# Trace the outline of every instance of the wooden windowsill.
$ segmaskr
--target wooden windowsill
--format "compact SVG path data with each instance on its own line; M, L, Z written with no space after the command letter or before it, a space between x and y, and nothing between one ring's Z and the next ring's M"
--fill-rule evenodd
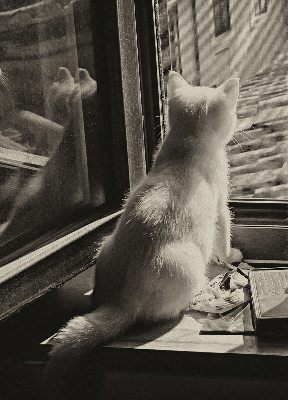
M201 319L205 318L204 313L188 312L180 319L147 326L136 326L112 343L104 347L97 348L90 354L87 367L75 382L81 392L81 375L83 378L82 387L90 391L90 399L98 392L102 399L112 400L122 398L127 400L146 399L145 390L149 390L150 398L174 399L173 390L177 389L178 398L185 399L191 398L192 389L197 399L210 398L211 381L218 385L222 382L235 382L222 389L227 394L234 392L236 385L239 398L248 398L252 391L261 392L265 384L268 390L274 390L274 382L277 382L277 400L287 398L288 337L279 335L257 336L251 328L249 304L245 310L244 320L247 331L243 334L224 334L220 332L200 333ZM2 345L0 358L18 363L27 371L26 364L37 376L43 370L50 347L42 343L75 315L79 315L91 311L88 294L92 286L94 267L87 268L87 260L92 260L97 250L97 245L113 226L108 223L105 229L101 228L84 236L77 241L57 252L52 257L38 263L34 280L42 294L46 291L46 295L24 308L19 313L1 322ZM46 279L50 269L55 274L59 268L67 278L70 262L74 262L73 274L83 268L87 269L62 285L59 289L47 292L47 287L42 288L41 279ZM14 282L14 290L3 297L4 305L12 304L11 293L17 293L17 281ZM60 262L57 268L53 270L53 262ZM124 397L121 397L121 390L128 390ZM210 383L210 388L204 385L208 378ZM141 395L133 390L141 390ZM99 389L97 382L102 385ZM30 295L29 301L34 297ZM27 271L32 272L33 268Z

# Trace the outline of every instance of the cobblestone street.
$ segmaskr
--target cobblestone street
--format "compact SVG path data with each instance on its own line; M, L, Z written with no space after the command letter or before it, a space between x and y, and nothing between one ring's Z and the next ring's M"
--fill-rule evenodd
M229 145L229 158L231 169L231 198L263 198L288 199L288 76L288 57L287 50L282 52L270 67L259 71L254 78L241 84L237 111L238 117L237 131Z

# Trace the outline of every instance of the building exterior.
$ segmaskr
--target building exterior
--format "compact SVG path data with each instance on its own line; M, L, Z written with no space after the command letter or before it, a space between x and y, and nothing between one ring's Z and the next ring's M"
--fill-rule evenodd
M177 69L188 82L195 85L217 86L231 76L238 76L242 82L252 77L261 69L267 67L280 52L287 39L288 6L286 0L168 0L167 8L170 32L172 30L170 49L173 69Z
M238 123L236 132L228 147L231 184L231 198L236 199L261 199L286 200L288 195L288 149L287 145L288 131L288 44L287 39L288 15L288 4L286 0L168 0L166 13L168 22L168 34L162 31L166 41L164 48L164 71L171 69L178 71L191 85L218 86L230 77L240 77L240 93L237 108ZM167 51L167 37L169 37L169 55Z

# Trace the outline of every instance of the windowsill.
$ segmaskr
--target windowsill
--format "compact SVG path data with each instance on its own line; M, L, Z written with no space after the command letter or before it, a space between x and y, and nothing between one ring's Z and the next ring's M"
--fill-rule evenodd
M134 329L106 347L113 348L164 351L192 353L221 354L253 355L280 356L288 356L288 336L277 335L275 340L275 335L257 335L252 328L252 322L249 305L247 305L244 311L244 320L248 330L245 334L226 332L200 332L201 325L199 321L207 316L197 311L193 313L188 312L182 319L165 323L159 323L155 326L148 328Z
M230 43L233 36L233 31L231 27L230 30L227 31L217 36L215 36L214 52L215 54L216 55L226 49L229 48Z
M89 366L83 375L85 388L89 388L91 399L95 393L95 377L101 380L101 389L97 388L97 393L101 392L101 398L110 400L119 398L119 392L115 387L123 390L123 385L129 391L128 395L120 398L131 399L145 399L144 395L135 396L133 389L136 380L141 391L148 385L149 393L155 395L150 398L176 398L172 396L162 397L157 392L162 393L170 385L177 388L178 398L189 399L184 394L188 386L190 397L192 389L194 394L199 390L201 395L198 399L213 398L207 395L206 388L199 389L206 379L220 383L224 380L234 380L233 391L238 383L237 393L251 394L248 382L252 383L252 390L256 390L254 384L272 386L274 381L277 380L277 393L281 392L281 385L286 385L286 373L288 365L288 338L284 336L257 336L253 334L200 334L198 321L190 315L185 315L184 318L148 327L136 327L108 346L95 349L89 358ZM91 281L95 268L90 268L65 284L59 289L48 294L10 319L1 324L2 339L1 364L8 360L24 369L26 364L40 375L46 362L49 346L39 345L42 341L55 332L72 316L89 311L89 299L84 294L91 289ZM76 386L81 388L81 376L78 377ZM199 380L199 386L194 387L195 380ZM224 393L229 394L229 384ZM163 387L163 378L168 380ZM190 384L191 379L193 384L193 390ZM150 380L155 380L153 385ZM31 384L37 385L37 381Z
M183 319L143 328L135 328L110 345L96 349L91 356L88 374L85 378L85 386L95 381L96 367L99 373L99 357L101 358L100 373L104 383L101 390L108 391L102 398L112 400L117 392L111 393L110 389L118 385L125 385L133 393L132 387L135 377L145 376L148 380L174 376L172 380L168 379L167 386L171 382L178 387L181 381L180 390L190 384L184 382L187 377L202 382L208 377L219 382L224 379L233 379L241 383L241 388L246 394L250 393L243 379L263 384L275 380L285 382L288 358L288 338L273 336L259 337L254 334L200 334L198 321L186 314ZM94 230L85 228L75 241L71 237L62 248L33 266L2 284L2 319L18 310L25 304L32 303L1 323L2 343L0 359L19 363L28 362L30 368L42 369L46 359L49 346L39 344L52 335L72 317L89 311L90 303L87 294L91 289L94 272L94 264L97 250L104 236L114 228L115 220L110 218L107 223ZM242 250L245 243L246 258L254 258L258 254L258 261L266 255L278 258L272 262L281 263L280 257L273 253L273 247L277 241L276 252L280 255L279 243L284 249L285 245L281 238L286 238L287 228L283 230L278 227L253 227L237 224L234 228L234 241ZM155 384L151 390L156 390L154 398L159 398ZM53 275L53 283L47 288L47 283ZM139 387L146 387L140 378ZM28 280L34 284L27 286L27 273ZM54 289L66 281L58 290ZM271 252L267 250L267 242Z
M255 15L255 12L253 8L252 7L252 11L250 11L251 15L251 26L252 30L259 26L258 25L262 24L266 21L268 12L258 13L260 14Z
M161 322L147 326L138 325L113 342L103 348L102 352L117 352L116 348L121 351L128 349L162 352L179 352L185 354L192 353L219 354L283 356L288 356L288 336L278 335L257 336L253 329L249 305L244 309L245 333L232 333L214 332L200 333L201 326L200 321L205 313L189 312L181 318L166 322ZM91 311L88 293L91 289L94 272L93 266L65 284L58 290L50 293L37 304L31 305L31 310L27 309L22 310L18 317L21 321L21 327L23 336L29 337L23 330L31 329L29 341L31 346L36 346L35 354L40 353L39 349L43 349L42 356L49 347L44 344L40 345L53 334L71 318L75 315L82 314ZM9 333L9 319L5 330ZM19 334L18 332L10 332L11 336ZM17 352L19 358L24 357ZM16 315L13 320L18 320ZM43 312L46 317L43 319ZM23 339L19 338L19 342Z

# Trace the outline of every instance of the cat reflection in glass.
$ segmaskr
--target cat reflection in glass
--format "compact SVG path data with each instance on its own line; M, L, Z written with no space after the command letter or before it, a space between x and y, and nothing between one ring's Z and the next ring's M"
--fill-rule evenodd
M0 227L0 244L22 233L49 222L52 215L59 215L70 206L71 208L83 200L82 178L77 172L76 168L77 150L74 143L75 131L79 136L79 126L82 120L82 101L90 98L97 93L97 82L91 78L87 70L78 68L76 81L72 76L69 70L65 67L59 67L56 75L48 90L47 105L45 117L26 110L18 110L14 103L13 93L7 75L0 68L0 147L20 151L24 154L28 153L40 155L43 165L27 178L25 168L15 168L13 172L0 187L0 207L2 211ZM15 137L28 137L32 143L21 144L12 140L8 135L12 133Z

